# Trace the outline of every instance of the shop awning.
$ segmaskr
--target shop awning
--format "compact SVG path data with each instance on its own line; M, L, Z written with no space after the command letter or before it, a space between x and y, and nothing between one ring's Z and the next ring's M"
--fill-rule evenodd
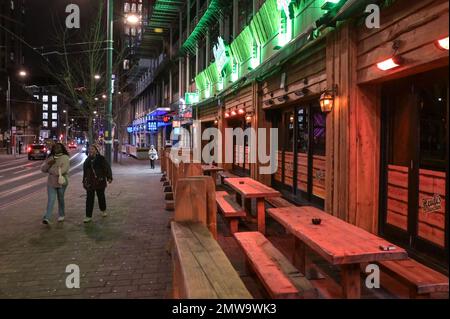
M163 116L167 114L167 113L171 111L171 108L167 107L159 107L155 109L148 114L150 116Z

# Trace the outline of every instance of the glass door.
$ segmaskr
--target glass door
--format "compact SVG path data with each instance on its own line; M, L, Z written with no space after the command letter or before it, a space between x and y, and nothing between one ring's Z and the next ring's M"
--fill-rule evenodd
M325 189L325 173L326 169L325 160L325 148L326 116L317 104L307 104L302 106L289 108L272 115L273 127L279 128L278 170L273 177L273 182L281 189L286 191L284 195L302 204L306 204L313 203L320 207L324 207Z
M437 70L387 84L383 90L383 99L384 115L383 122L384 146L381 190L382 196L380 230L387 237L401 243L414 254L421 256L432 264L448 265L448 108L448 82L446 70Z

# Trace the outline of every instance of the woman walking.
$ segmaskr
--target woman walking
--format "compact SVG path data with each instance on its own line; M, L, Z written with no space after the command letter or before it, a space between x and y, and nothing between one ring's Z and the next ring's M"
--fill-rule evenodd
M86 216L83 223L89 223L92 219L92 215L94 206L95 194L97 195L99 206L103 217L107 217L105 191L107 184L112 182L112 171L110 165L106 160L99 152L97 146L93 145L90 145L88 151L88 156L83 165L83 187L87 190L86 205Z
M65 211L64 196L68 183L68 174L70 166L70 161L69 154L62 143L57 143L53 145L50 154L41 167L41 171L48 174L47 187L48 199L46 215L43 218L43 224L50 224L50 221L54 205L56 198L58 201L58 211L59 213L58 222L63 222L65 217Z
M150 149L148 153L149 156L151 169L155 169L155 165L154 164L155 162L158 158L158 154L154 146L155 145L151 145Z

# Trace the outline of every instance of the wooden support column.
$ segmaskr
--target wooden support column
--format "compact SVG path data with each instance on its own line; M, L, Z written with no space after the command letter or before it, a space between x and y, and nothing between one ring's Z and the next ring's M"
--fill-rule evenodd
M338 91L335 97L333 110L327 116L326 149L327 164L326 171L326 193L327 191L325 210L333 215L348 221L348 201L349 167L348 163L349 151L349 109L350 89L352 85L353 77L355 69L351 69L351 55L349 51L351 30L348 24L342 26L327 37L327 86L330 90L334 85L337 85Z
M326 62L327 76L327 86L330 90L335 83L338 88L332 112L327 115L326 150L326 191L325 210L331 214L374 233L377 233L378 217L379 182L380 144L380 89L378 84L366 85L358 85L357 78L357 35L351 22L347 22L327 37L327 58Z
M253 86L253 97L254 113L252 119L252 127L256 129L257 135L257 141L258 145L257 149L259 153L260 137L258 132L258 128L264 128L265 130L266 145L265 146L267 152L270 152L270 131L271 125L270 121L266 117L266 113L263 109L261 101L261 97L259 93L259 85L256 81ZM267 174L260 174L260 166L266 167L268 164L261 165L257 154L257 164L251 166L255 168L252 172L252 178L257 180L266 185L271 186L271 175ZM270 163L270 165L277 165L277 163Z

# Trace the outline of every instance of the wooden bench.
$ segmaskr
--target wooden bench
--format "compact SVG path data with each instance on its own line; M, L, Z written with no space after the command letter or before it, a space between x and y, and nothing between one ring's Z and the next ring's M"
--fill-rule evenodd
M247 264L256 274L264 286L270 297L274 299L287 298L303 298L307 299L314 298L318 298L317 290L312 285L309 280L296 269L283 254L270 243L262 233L258 232L241 232L233 234L238 243L245 253Z
M419 296L428 296L433 293L442 292L449 292L449 281L448 277L416 261L412 259L405 259L407 260L391 261L382 261L378 262L380 269L390 276L398 280L407 286L408 286L410 293L410 298L416 298Z
M252 297L234 268L217 242L205 226L199 223L185 222L187 223L172 222L171 227L172 238L173 242L171 246L173 266L173 298L202 299L251 299Z
M239 218L247 216L245 210L234 200L232 196L225 191L216 191L216 201L219 213L229 222L230 228L230 232L233 234L238 231Z
M296 206L285 199L281 197L270 197L265 199L267 203L269 203L272 207L276 208L285 207Z
M221 184L224 184L224 180L227 178L235 177L239 177L236 175L231 173L231 172L221 171L223 172L219 172L218 174L220 178L221 182Z

